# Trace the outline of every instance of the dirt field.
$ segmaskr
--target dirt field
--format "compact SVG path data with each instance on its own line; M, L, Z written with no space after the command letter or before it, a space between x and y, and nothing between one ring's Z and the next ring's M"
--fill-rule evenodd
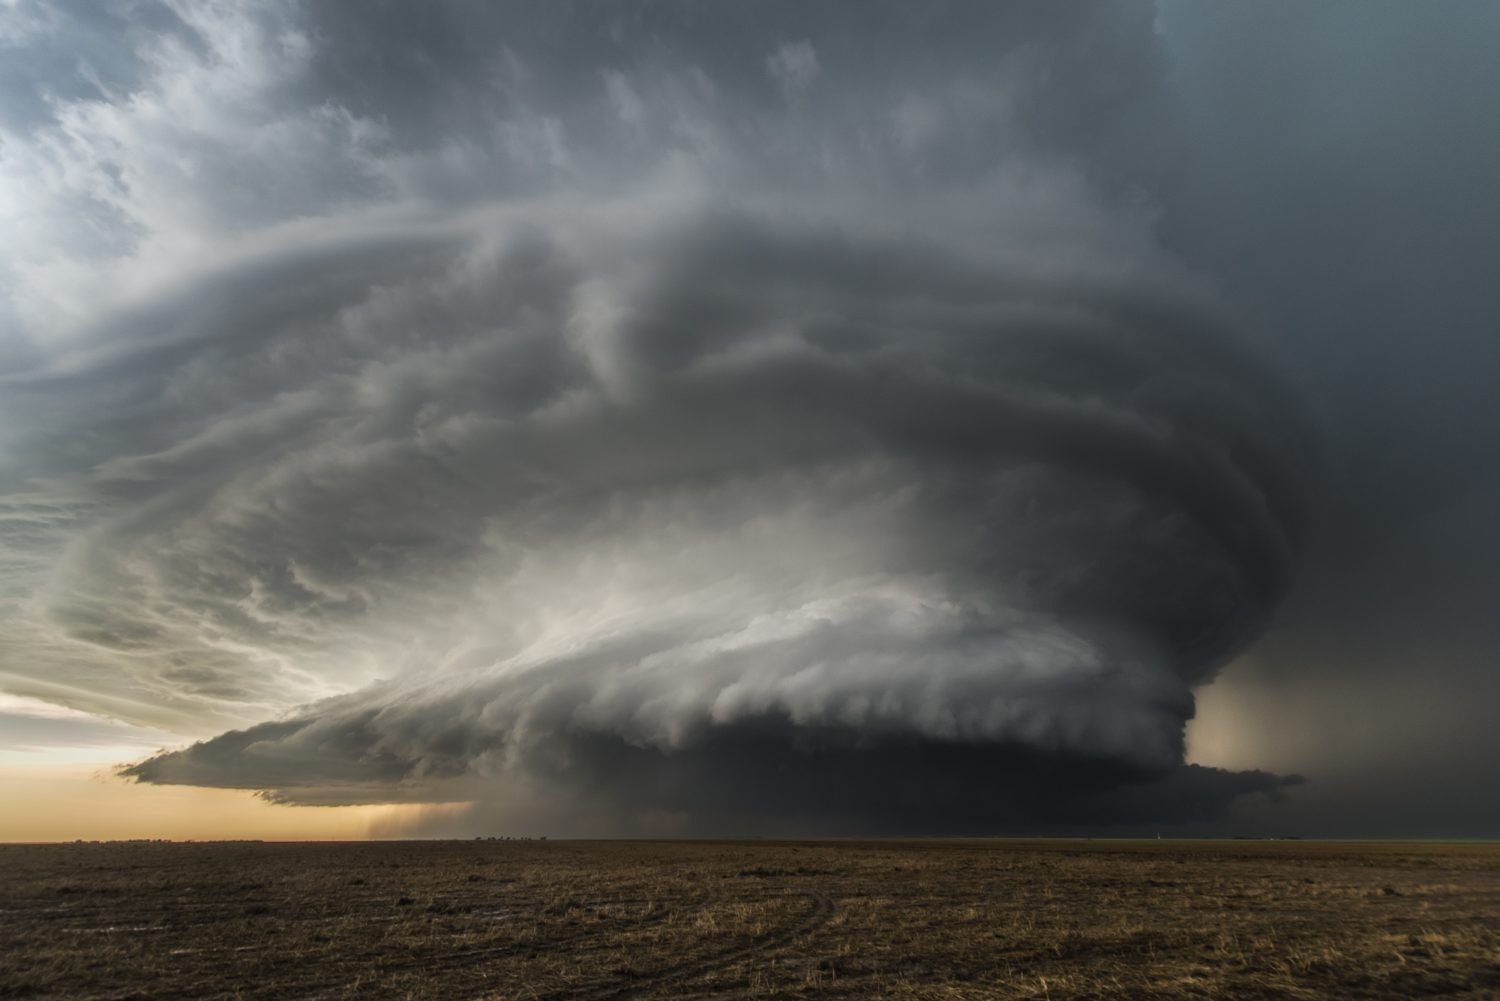
M1500 996L1500 845L1365 845L1283 842L937 841L925 842L486 842L325 844L135 844L0 846L0 996L48 998L365 997L396 998L812 998L1339 997Z

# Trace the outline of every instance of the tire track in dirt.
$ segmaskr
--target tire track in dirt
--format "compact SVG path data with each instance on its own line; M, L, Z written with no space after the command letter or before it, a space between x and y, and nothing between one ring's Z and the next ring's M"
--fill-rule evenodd
M574 930L537 942L513 942L380 964L376 969L377 975L384 977L440 966L444 971L471 967L486 962L526 953L556 950L590 938L597 931L593 926L580 924ZM348 987L348 981L341 978L297 987L294 996L298 1001L311 1001L338 996ZM631 928L645 928L663 921L682 905L664 904L647 914L632 919ZM687 905L699 910L739 901L733 898L712 894L692 901ZM590 907L638 904L650 902L647 897L606 900L584 906Z
M832 900L825 894L816 892L801 892L787 896L798 896L809 903L807 912L795 923L761 936L748 943L710 953L651 971L622 982L617 981L568 989L538 996L536 1001L609 1001L648 993L665 985L705 977L756 955L775 951L825 926L832 918L836 909Z

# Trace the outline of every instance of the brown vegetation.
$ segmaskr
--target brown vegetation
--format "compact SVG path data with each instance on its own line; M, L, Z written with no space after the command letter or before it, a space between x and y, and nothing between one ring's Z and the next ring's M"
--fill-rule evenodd
M370 997L459 998L834 998L1325 997L1500 996L1500 846L1260 842L983 841L750 843L485 841L336 844L136 844L0 846L0 996L38 998Z

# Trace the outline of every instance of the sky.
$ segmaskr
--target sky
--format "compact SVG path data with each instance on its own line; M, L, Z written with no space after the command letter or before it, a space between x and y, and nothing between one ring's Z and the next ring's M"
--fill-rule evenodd
M473 2L0 0L0 554L0 838L1119 833L1481 838L1500 834L1497 506L1500 178L1500 10L1486 0L1288 2Z

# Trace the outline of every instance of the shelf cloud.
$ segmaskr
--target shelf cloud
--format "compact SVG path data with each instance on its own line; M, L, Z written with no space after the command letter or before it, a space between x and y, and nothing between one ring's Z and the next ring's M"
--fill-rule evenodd
M18 252L0 267L5 338L0 679L8 690L199 740L123 768L138 781L252 789L285 804L476 801L481 815L547 816L576 831L957 831L1218 821L1243 796L1278 798L1298 777L1185 764L1195 691L1260 636L1302 567L1325 478L1322 410L1285 356L1187 252L1202 231L1163 217L1199 196L1180 176L1188 113L1151 3L138 5L122 48L101 45L123 14L112 6L44 7L22 1L3 44L41 63L68 45L88 54L75 75L5 107L1 197Z

